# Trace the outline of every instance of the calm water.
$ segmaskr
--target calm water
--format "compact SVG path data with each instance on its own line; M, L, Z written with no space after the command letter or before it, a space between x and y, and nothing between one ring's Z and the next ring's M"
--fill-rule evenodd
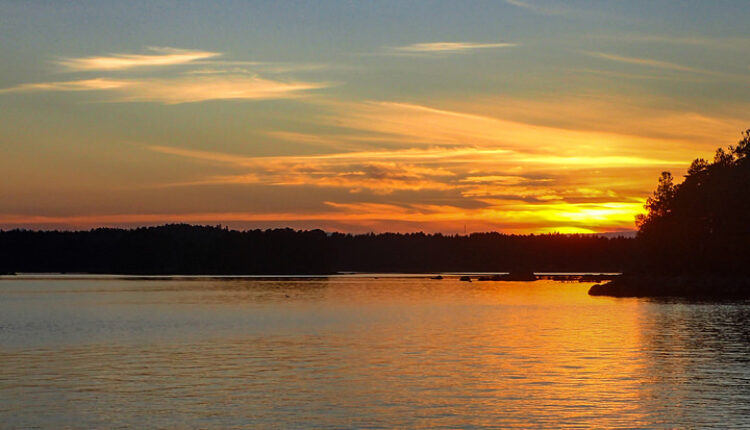
M168 280L70 279L0 280L0 428L207 428L494 427L750 428L750 302L710 303L593 298L585 294L590 284L539 281L532 283L488 282L465 283L450 279L340 277L314 279Z

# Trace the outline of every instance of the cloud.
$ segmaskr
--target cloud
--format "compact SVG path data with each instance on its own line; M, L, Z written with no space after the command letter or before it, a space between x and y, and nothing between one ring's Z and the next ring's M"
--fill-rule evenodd
M331 104L334 114L320 119L321 124L341 128L335 134L265 133L270 137L311 143L320 154L258 157L164 146L149 146L150 151L203 161L217 172L172 186L245 186L249 189L268 187L289 187L339 197L330 203L339 211L326 219L365 225L414 225L439 231L451 222L462 220L506 231L600 231L631 228L635 214L642 212L643 196L648 195L660 171L667 169L684 169L690 156L679 155L669 138L649 138L597 130L569 129L564 127L535 125L466 112L405 103L370 102ZM344 147L340 143L355 143L361 134L375 141L380 138L400 144L392 149L353 149ZM353 194L351 198L341 197L342 190ZM538 112L539 106L522 106ZM643 153L644 145L654 150ZM599 113L608 111L597 107Z
M501 230L507 232L525 233L542 231L567 233L609 231L614 228L625 229L632 227L633 212L639 212L642 202L622 203L595 203L567 204L563 202L553 202L534 205L489 201L487 205L479 208L468 208L447 204L409 204L325 201L323 209L306 213L294 212L241 212L131 213L52 216L0 214L0 225L11 227L21 225L71 225L81 227L85 226L162 224L172 222L241 224L246 225L274 225L279 222L332 230L343 225L349 230L364 226L364 231L383 230L392 230L394 223L398 223L404 229L413 230L446 232L462 230L465 223L469 223L473 231Z
M584 51L585 54L610 61L651 67L668 70L705 74L715 74L714 72L682 65L675 63L664 61L645 58L631 57L599 52L594 52Z
M207 51L191 50L163 47L151 47L147 49L158 53L149 55L129 54L112 54L108 56L97 56L73 58L66 58L56 61L59 65L70 71L114 71L145 67L159 67L185 64L222 55L221 53Z
M653 139L592 130L571 130L558 127L533 125L491 117L412 104L387 102L342 104L330 119L331 123L348 130L349 134L337 134L333 136L278 132L265 133L270 137L305 141L314 145L319 154L264 157L256 157L164 146L149 146L151 151L199 160L214 164L218 171L232 170L232 174L220 173L174 185L228 184L250 184L258 186L287 186L343 189L351 192L384 195L400 192L437 192L450 193L449 201L466 202L489 198L533 204L553 200L573 203L622 201L646 193L661 170L684 167L689 158L676 156L667 139ZM355 130L375 140L379 138L399 144L395 149L356 150L343 144L358 142ZM649 155L642 152L644 144L655 149Z
M218 60L205 60L194 63L201 68L185 72L191 74L231 74L242 73L249 74L259 72L273 74L284 74L302 72L310 72L333 69L344 69L348 67L340 65L336 66L325 63L272 62L260 61L240 61Z
M744 50L750 47L750 38L744 37L714 37L700 34L688 35L678 35L635 33L622 33L618 34L599 34L594 37L598 40L608 40L613 41L652 44L677 45L728 50Z
M14 87L0 89L0 93L19 93L28 92L51 91L82 91L111 90L121 88L129 85L131 81L123 80L117 80L102 78L73 81L47 82L26 84L22 84Z
M217 175L201 180L175 184L182 185L217 184L221 183L232 184L248 183L285 186L302 185L322 187L345 188L352 192L369 190L377 194L388 194L397 190L448 190L456 187L444 179L457 175L450 169L439 166L442 157L449 157L460 153L455 151L441 154L434 154L429 150L381 151L340 153L304 156L248 157L229 154L161 146L151 146L147 148L156 152L244 168L248 172L237 175Z
M136 81L130 86L125 88L115 101L128 102L158 102L168 104L173 104L211 100L222 100L241 99L250 100L275 99L299 97L302 92L328 87L328 83L290 82L283 82L256 77L238 76L225 76L219 77L207 76L205 77L185 77L173 79L152 79Z
M115 102L151 102L174 104L212 100L230 100L235 99L254 100L302 97L304 92L332 86L325 82L306 82L297 80L269 79L258 76L254 71L262 69L270 73L281 74L293 71L318 70L327 66L318 64L273 63L248 61L222 62L211 59L222 54L217 52L151 47L157 53L148 55L120 54L93 57L69 58L57 61L69 71L103 71L111 72L143 67L159 67L175 65L191 65L190 69L172 75L146 76L135 78L120 78L102 77L91 79L29 83L1 89L0 93L20 93L50 91L106 91L110 97L104 101ZM237 65L252 66L249 70ZM219 67L205 68L208 64Z
M565 13L563 9L547 7L540 6L531 3L527 1L517 0L505 0L506 3L514 6L545 15L561 15Z
M17 93L47 91L106 91L113 94L111 102L154 102L168 104L174 104L215 100L229 100L233 99L254 100L292 98L301 96L303 92L327 87L331 84L294 81L287 82L265 79L255 76L233 75L216 76L209 75L207 76L184 76L170 79L162 78L127 79L121 80L101 79L23 84L15 87L0 89L0 93Z
M641 158L643 145L656 149L648 159L664 160L677 142L664 138L637 137L620 133L552 125L539 125L527 122L406 103L384 102L371 102L344 105L337 109L337 115L330 117L330 123L400 142L404 145L447 146L461 146L493 151L505 150L530 155L538 155L537 159L547 158L549 162L557 161L564 162L560 157L568 157L567 161L576 165L586 164L593 165L598 158L610 165L619 161L601 157L626 156ZM551 111L544 114L560 116L560 112L577 106L567 106L564 110ZM656 152L663 149L663 155L657 157ZM531 105L529 109L538 110L542 108ZM606 119L594 116L593 121Z
M601 170L613 168L661 170L665 166L681 165L685 163L637 157L607 156L556 156L527 154L496 148L454 147L411 148L402 150L346 152L300 156L252 157L164 146L148 146L151 151L199 160L242 170L242 174L216 175L194 181L172 184L177 186L209 184L255 184L281 186L305 186L343 188L353 192L369 191L375 194L389 194L395 191L453 190L465 197L492 196L503 195L513 199L523 200L531 197L543 200L550 195L574 198L600 197L605 192L593 193L589 187L585 193L567 192L575 179L590 180L585 173L594 168ZM543 173L551 171L559 173L553 177ZM574 190L585 189L577 184Z
M417 43L409 45L391 48L392 52L400 54L418 54L441 53L458 53L481 49L489 49L511 47L517 46L518 44L501 42L495 43L482 43L460 42L434 42L430 43Z

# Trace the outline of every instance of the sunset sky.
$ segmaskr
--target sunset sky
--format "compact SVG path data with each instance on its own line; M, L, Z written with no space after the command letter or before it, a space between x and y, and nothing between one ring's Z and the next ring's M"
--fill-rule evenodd
M416 231L452 233L495 230L509 233L602 232L634 229L633 220L664 169L681 176L692 159L738 141L742 130L750 127L750 3L746 1L423 1L108 2L28 1L0 0L0 228L82 228L163 224L169 222L228 225L235 228L295 227L353 232Z

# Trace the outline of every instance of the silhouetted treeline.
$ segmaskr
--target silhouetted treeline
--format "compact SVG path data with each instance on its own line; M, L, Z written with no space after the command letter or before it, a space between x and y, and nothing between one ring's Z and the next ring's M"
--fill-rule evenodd
M511 271L576 271L611 272L624 270L634 251L634 239L601 237L585 235L505 235L497 233L480 233L467 236L449 236L438 234L377 234L355 235L337 233L327 234L321 230L299 231L287 229L237 231L219 227L181 225L129 229L100 229L73 232L16 230L0 231L0 272L73 272L127 274L325 274L340 272L421 272L476 271L496 272Z
M664 274L716 273L727 274L750 274L750 130L746 130L738 145L726 149L718 148L712 163L699 158L693 161L683 183L675 185L670 172L663 172L656 190L645 206L649 213L636 220L639 230L637 238L639 258L637 262L641 272Z
M331 236L333 247L336 252L336 266L341 270L381 272L458 272L465 271L488 272L508 271L517 272L535 271L558 272L616 272L624 270L633 252L634 239L622 238L609 238L587 235L565 235L557 234L535 235L508 235L493 233L476 233L466 236L427 235L422 233L408 234L349 235L335 234Z

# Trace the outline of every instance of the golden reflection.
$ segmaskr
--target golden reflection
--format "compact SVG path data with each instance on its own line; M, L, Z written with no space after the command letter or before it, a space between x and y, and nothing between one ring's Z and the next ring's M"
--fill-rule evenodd
M70 422L77 427L143 426L145 416L150 426L174 427L174 422L200 423L205 429L237 426L283 427L304 421L310 427L384 427L621 428L708 426L729 422L743 428L748 417L727 412L726 404L745 400L749 392L738 382L747 377L747 308L741 304L664 303L587 296L590 283L528 282L461 282L449 274L442 281L416 277L335 277L324 280L109 280L35 281L22 288L9 288L15 300L0 300L0 321L5 329L0 365L0 406L10 427L48 427ZM11 314L15 324L2 323Z

